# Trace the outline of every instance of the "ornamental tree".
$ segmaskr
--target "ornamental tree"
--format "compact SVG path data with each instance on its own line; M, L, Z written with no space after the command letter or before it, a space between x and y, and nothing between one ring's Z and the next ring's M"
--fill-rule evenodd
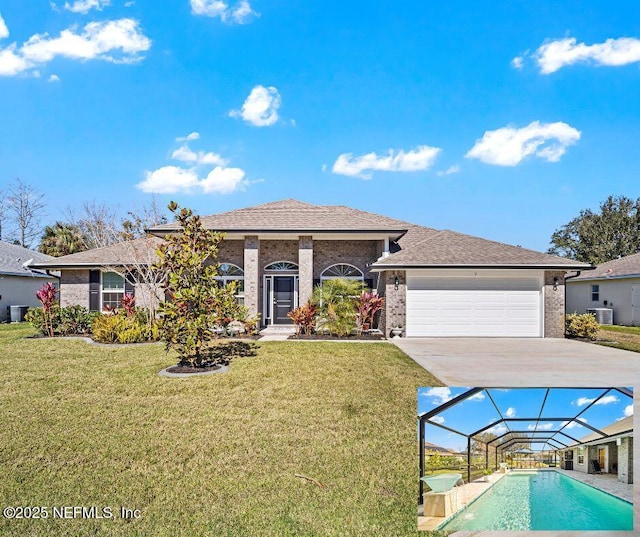
M216 261L218 246L224 235L204 228L199 217L187 208L180 208L174 201L168 206L182 228L182 232L167 236L166 241L157 248L158 259L153 268L163 275L166 300L159 307L159 335L164 342L166 350L174 349L180 357L180 365L189 365L193 367L203 367L225 361L215 344L219 330L235 319L245 318L247 310L236 301L237 285L234 281L223 287L216 279L218 268Z

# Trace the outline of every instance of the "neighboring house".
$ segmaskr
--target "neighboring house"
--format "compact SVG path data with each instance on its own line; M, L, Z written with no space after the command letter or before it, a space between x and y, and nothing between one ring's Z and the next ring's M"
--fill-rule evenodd
M291 324L287 312L310 299L314 286L330 279L343 277L361 281L385 297L385 306L380 319L380 327L387 335L391 327L402 326L408 336L564 337L564 276L567 271L592 268L587 264L450 231L440 231L344 206L319 206L295 200L284 200L202 217L202 223L209 229L226 233L218 253L224 281L237 280L241 283L239 298L252 313L260 313L263 325ZM113 298L112 292L125 293L126 282L99 275L118 261L108 248L66 256L40 266L62 270L61 297L63 304L80 303L96 309ZM160 237L181 231L176 222L150 228L149 233Z
M633 483L633 416L628 416L606 427L602 428L601 432L605 434L606 438L595 432L582 438L580 442L560 451L561 461L561 468L586 473L594 473L594 467L591 461L597 461L602 473L617 474L618 481L629 484Z
M567 313L586 313L587 309L598 308L609 308L613 310L613 323L619 325L640 326L640 253L597 265L596 269L567 280L567 291L566 295Z
M45 263L54 259L50 256L15 245L0 241L0 322L10 321L10 306L14 305L31 306L41 306L35 295L45 282L57 283L59 278L34 269L29 263Z
M447 448L425 441L424 443L425 449L425 454L428 456L434 453L438 454L438 455L454 457L462 460L462 455Z

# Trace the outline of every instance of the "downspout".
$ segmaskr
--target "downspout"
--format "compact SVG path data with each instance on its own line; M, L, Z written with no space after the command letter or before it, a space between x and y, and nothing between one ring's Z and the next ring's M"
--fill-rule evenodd
M565 282L564 289L564 302L565 316L566 314L566 309L567 301L566 297L567 293L567 286L566 284L567 280L573 279L578 277L580 276L582 271L580 270L576 270L576 274L571 276L565 276L564 279L564 284Z
M420 418L419 423L419 467L420 478L424 477L424 466L425 448L424 444L425 428L425 424ZM423 502L424 484L421 478L419 481L419 491L418 506Z

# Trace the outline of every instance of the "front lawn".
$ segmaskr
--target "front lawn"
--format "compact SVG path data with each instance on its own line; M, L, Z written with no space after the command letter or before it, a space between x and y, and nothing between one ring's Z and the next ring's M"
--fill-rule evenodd
M159 378L157 371L175 362L174 354L167 356L159 344L113 348L95 346L73 340L22 339L33 332L27 326L0 326L0 506L47 506L48 520L0 520L0 535L17 535L300 536L393 536L416 535L417 468L416 387L442 384L388 343L261 342L257 357L235 359L228 373L185 379ZM114 519L52 519L52 508L68 506L111 507ZM140 510L140 519L120 520L119 507Z
M622 349L636 352L640 352L640 327L614 326L609 326L601 325L597 337L597 343L603 345Z

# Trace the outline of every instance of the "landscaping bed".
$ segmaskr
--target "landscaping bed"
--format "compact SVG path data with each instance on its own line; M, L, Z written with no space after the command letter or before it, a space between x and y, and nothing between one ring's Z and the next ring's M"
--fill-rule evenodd
M262 342L256 356L234 359L228 372L171 383L156 373L178 361L175 352L166 353L157 345L126 347L98 347L67 339L26 339L34 332L27 325L0 325L0 458L2 462L1 505L86 506L139 509L139 519L0 519L0 535L221 536L416 536L416 487L417 483L415 415L417 387L443 385L394 346L386 344L355 345L330 341L296 345L286 342Z
M345 336L338 336L330 334L320 334L316 333L314 334L295 334L288 337L289 340L316 340L321 341L323 340L350 341L364 340L369 341L385 341L384 335L381 333L374 333L352 334Z

